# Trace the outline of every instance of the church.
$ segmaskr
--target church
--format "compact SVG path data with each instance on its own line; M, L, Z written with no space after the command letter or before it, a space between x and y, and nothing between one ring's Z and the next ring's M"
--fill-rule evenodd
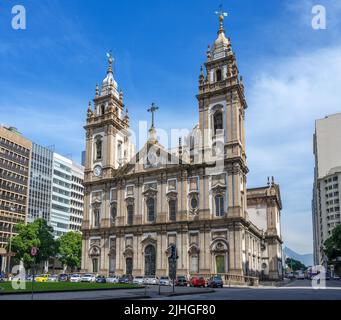
M177 245L177 274L186 276L199 275L207 276L220 274L226 283L253 283L259 280L280 280L283 276L282 265L281 204L280 187L272 178L262 187L247 190L247 168L244 125L247 107L242 78L239 74L236 58L230 39L226 37L224 27L224 14L220 12L218 36L212 47L208 46L206 63L200 69L198 95L198 123L189 135L180 140L176 150L167 150L160 144L154 124L154 114L158 109L154 104L149 111L153 114L153 119L148 138L143 148L136 153L130 134L129 113L123 102L123 94L114 78L113 69L113 57L109 56L107 74L101 85L97 85L93 103L89 103L85 128L86 132L86 149L84 215L82 230L82 271L103 274L121 274L168 276L171 245Z

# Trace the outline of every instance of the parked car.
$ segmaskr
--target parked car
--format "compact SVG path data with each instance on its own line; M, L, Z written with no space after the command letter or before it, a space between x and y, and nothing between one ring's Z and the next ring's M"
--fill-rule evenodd
M132 283L134 278L133 277L132 275L122 275L124 276L120 277L118 282L121 283Z
M49 275L48 280L48 282L58 282L58 276L56 275Z
M171 282L170 278L167 276L161 276L159 282L160 285L167 286L171 286L172 283Z
M106 282L109 283L118 283L119 281L119 277L115 275L108 275L110 276L106 278Z
M2 273L0 273L0 281L1 283L5 281L5 275Z
M190 286L193 287L206 287L206 281L204 277L192 277L190 281Z
M33 280L33 275L29 275L26 277L26 281L28 281L32 282ZM36 275L35 278L37 277Z
M146 276L145 279L145 284L154 285L158 285L159 283L159 278L156 276Z
M96 283L106 283L106 277L102 275L100 275L96 277L95 280Z
M69 276L66 274L60 274L59 277L58 281L59 280L61 282L67 282L69 280Z
M207 285L208 287L215 288L219 288L217 287L223 288L223 281L221 277L222 276L214 276L210 278L209 279Z
M340 277L334 273L333 278L333 280L340 280Z
M136 276L135 278L134 276L133 284L141 285L145 284L145 278L142 276Z
M92 282L96 282L96 277L94 275L90 274L86 274L82 276L80 280L82 282L86 282L90 283Z
M73 274L72 276L71 274L70 281L71 282L81 282L81 276L78 274Z
M44 274L40 275L36 277L35 278L35 282L47 282L50 275L48 274Z
M176 278L175 285L178 286L186 286L186 287L188 286L188 282L186 277L184 276L177 276Z

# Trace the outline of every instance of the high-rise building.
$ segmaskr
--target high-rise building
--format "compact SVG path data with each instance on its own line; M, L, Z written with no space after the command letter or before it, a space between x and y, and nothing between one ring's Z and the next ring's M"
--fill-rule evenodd
M324 243L331 234L333 228L341 223L340 214L340 203L341 199L340 195L341 181L341 133L340 129L341 125L341 113L328 116L323 119L317 120L315 125L314 144L315 167L314 174L313 196L312 205L313 231L314 251L314 262L316 265L325 263L326 259L324 252Z
M28 211L28 200L29 172L32 144L29 140L25 139L15 128L8 128L0 125L0 267L1 271L5 271L10 264L11 240L16 233L16 225L19 223L26 223Z
M50 149L39 145L33 142L32 152L30 177L29 200L29 207L28 222L32 222L38 218L43 218L48 221L50 221L51 209L51 202L52 180L53 158L53 151Z
M53 157L52 188L51 207L51 215L50 222L52 227L54 228L55 236L58 237L70 231L80 231L83 215L83 187L82 185L84 177L84 168L67 158L54 152Z
M84 167L77 164L74 161L72 164L72 169L71 192L70 214L70 218L69 231L81 231L81 226L83 219L83 213L84 191L83 183L84 179Z

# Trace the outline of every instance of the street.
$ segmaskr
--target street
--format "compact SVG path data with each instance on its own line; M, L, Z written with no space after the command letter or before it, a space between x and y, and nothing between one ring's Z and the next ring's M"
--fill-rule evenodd
M146 289L130 289L114 290L96 291L74 292L35 294L33 300L105 300L124 299L169 300L179 300L183 301L188 300L341 300L341 281L332 280L326 281L327 289L315 289L311 287L311 281L307 280L295 280L282 287L236 287L217 289L204 288L206 289L176 287L175 292L181 295L169 296L172 292L172 288L168 287L161 287L162 296L158 294L159 286L151 286ZM31 300L31 294L22 294L18 295L4 295L0 296L0 300Z

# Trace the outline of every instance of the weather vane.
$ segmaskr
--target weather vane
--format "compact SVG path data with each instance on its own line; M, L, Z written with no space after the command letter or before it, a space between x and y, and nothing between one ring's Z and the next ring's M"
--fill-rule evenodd
M152 103L151 108L147 110L148 112L152 113L152 128L154 128L154 120L155 112L160 109L154 104L156 103Z
M108 50L110 51L106 53L106 55L108 59L109 67L109 71L112 71L112 66L115 69L115 64L114 65L114 67L113 64L114 62L115 63L115 58L114 60L112 53L112 50ZM115 71L114 69L114 74L115 72Z
M228 15L228 13L223 10L223 6L222 3L219 7L219 11L217 11L214 13L220 17L223 16L223 17L227 17Z

